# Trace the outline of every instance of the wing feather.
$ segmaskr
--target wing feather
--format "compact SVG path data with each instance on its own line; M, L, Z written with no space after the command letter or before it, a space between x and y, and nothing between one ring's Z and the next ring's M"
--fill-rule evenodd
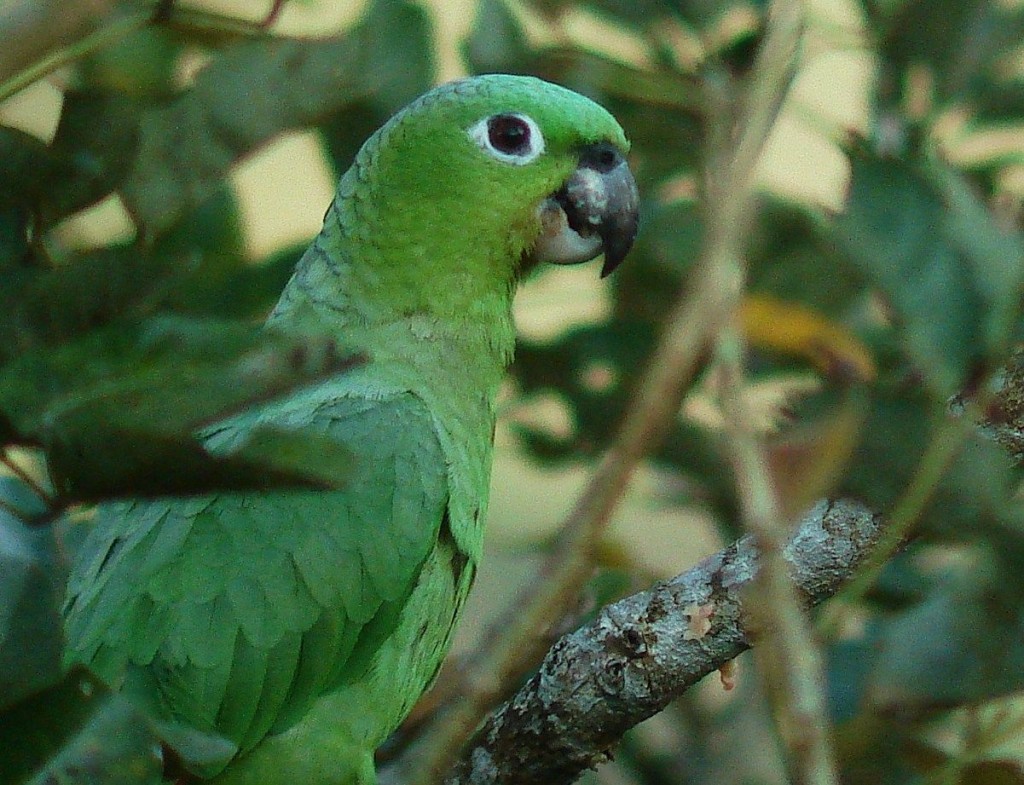
M156 686L158 701L171 717L229 737L245 751L272 729L279 732L300 717L318 696L358 676L378 645L389 635L427 555L436 542L447 503L447 467L431 415L417 397L404 393L381 399L327 396L301 417L292 409L265 413L262 420L289 427L303 426L337 439L355 454L354 475L342 490L326 492L296 490L116 504L104 507L73 569L66 606L69 659L89 663L115 685L128 670L145 669L147 678L132 681Z

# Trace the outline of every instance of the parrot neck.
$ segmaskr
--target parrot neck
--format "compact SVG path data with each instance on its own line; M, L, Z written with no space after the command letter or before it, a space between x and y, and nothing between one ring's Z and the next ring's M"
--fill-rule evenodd
M490 399L497 389L513 353L515 337L511 308L518 265L510 260L510 248L488 248L472 236L460 236L449 231L412 233L416 237L428 236L440 241L427 246L410 241L384 244L380 239L393 236L400 227L381 225L385 222L360 221L357 228L346 220L346 201L335 201L325 217L325 227L302 258L269 321L283 327L338 335L344 347L366 351L379 367L384 359L390 367L408 367L417 383L429 384L432 379L450 388L452 378L464 378L473 388L486 387ZM397 236L410 237L408 230Z

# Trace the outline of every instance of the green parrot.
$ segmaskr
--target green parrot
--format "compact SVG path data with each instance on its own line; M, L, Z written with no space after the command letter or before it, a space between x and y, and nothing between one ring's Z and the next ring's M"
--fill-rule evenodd
M438 672L480 560L491 468L496 394L514 347L511 300L519 277L538 262L579 263L604 255L603 275L613 270L630 249L639 221L637 187L624 158L629 146L620 126L604 108L571 91L531 77L485 75L442 85L409 104L367 140L342 178L319 235L304 254L268 321L275 330L331 336L370 358L360 367L212 427L204 436L210 450L227 449L257 424L308 430L336 439L354 455L354 468L338 491L274 490L116 503L103 506L71 572L65 611L69 663L85 663L113 686L136 696L164 719L229 739L237 747L229 757L188 764L193 774L226 785L367 785L376 781L372 753L399 724Z

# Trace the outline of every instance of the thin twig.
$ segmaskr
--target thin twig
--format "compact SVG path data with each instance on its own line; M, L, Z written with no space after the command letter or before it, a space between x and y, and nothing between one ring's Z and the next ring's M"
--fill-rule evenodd
M17 520L28 525L33 520L33 516L19 509L6 500L1 498L0 499L0 511L4 511Z
M151 12L142 10L121 16L60 48L41 51L38 59L0 82L0 101L4 100L56 70L104 48L149 24L151 20ZM0 32L15 36L17 31L8 28ZM42 38L40 47L50 42L50 38Z
M55 501L51 493L46 490L39 482L16 461L12 458L6 449L0 449L0 463L19 479L45 504L49 506Z
M783 553L786 537L784 517L748 407L742 394L745 347L737 318L718 334L714 352L722 383L722 399L742 516L762 555L756 600L749 603L754 627L764 635L756 657L777 717L795 782L811 785L833 785L837 776L830 745L828 715L824 697L822 659L789 576ZM712 149L705 185L712 260L726 271L723 277L743 281L743 242L753 211L753 175L765 140L793 78L804 25L803 10L798 0L776 0L770 7L766 34L749 88L734 124L722 122L728 117L728 96L723 96L712 138L719 146ZM731 159L726 141L737 127L744 129ZM738 285L734 308L740 305Z
M748 405L742 394L743 345L738 328L724 334L717 352L722 379L722 399L744 524L753 536L761 556L754 594L748 600L748 612L758 645L754 654L788 754L787 758L794 782L810 785L833 785L838 780L830 740L830 722L824 694L824 661L783 557L787 527Z
M288 0L273 0L272 7L264 18L259 24L260 27L264 29L269 29L278 19L287 1Z
M89 4L80 4L85 8L78 16L66 14L64 6L58 3L48 17L46 7L26 20L21 14L0 19L0 40L20 41L17 53L0 56L0 102L58 69L103 49L150 24L161 24L198 34L213 33L244 38L266 38L268 28L275 22L284 4L284 0L275 0L267 17L257 23L200 9L174 7L174 3L163 0L153 8L143 8L118 16L113 15L114 2L89 12Z

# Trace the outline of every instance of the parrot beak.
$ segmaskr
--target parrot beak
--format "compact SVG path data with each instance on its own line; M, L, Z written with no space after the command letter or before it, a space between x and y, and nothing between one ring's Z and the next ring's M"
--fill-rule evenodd
M542 231L531 255L534 260L560 264L574 264L588 261L604 253L604 263L600 277L605 277L614 270L628 253L637 234L639 197L636 182L622 154L608 142L587 146L581 154L578 167L560 189L541 203L538 210Z

